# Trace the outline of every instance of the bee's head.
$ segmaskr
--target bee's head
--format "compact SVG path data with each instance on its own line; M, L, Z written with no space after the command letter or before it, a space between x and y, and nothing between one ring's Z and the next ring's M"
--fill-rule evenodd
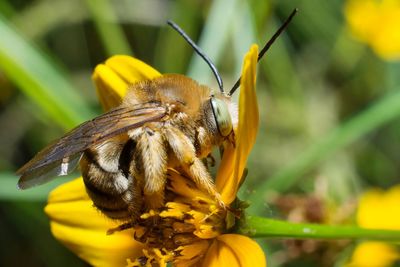
M224 139L229 137L233 133L235 126L236 128L238 118L237 113L237 106L232 102L231 102L230 98L222 94L218 94L210 96L210 108L212 112L212 116L219 134Z
M216 124L218 131L222 137L227 137L233 130L232 120L231 116L229 112L228 106L224 101L213 96L210 98L210 102L212 111Z

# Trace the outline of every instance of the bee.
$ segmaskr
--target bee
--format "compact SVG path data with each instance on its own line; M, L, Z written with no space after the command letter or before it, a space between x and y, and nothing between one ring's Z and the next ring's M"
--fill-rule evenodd
M140 81L129 86L127 94L120 105L106 113L80 125L39 152L36 156L17 171L20 176L18 187L24 189L44 183L58 176L68 175L79 164L86 190L96 207L110 218L117 219L136 218L144 207L148 209L157 209L163 205L165 186L168 168L175 168L181 170L194 180L197 186L215 197L217 201L223 204L217 192L211 176L202 160L210 154L213 147L219 146L226 140L234 142L234 128L237 123L237 108L228 95L222 92L214 92L208 87L200 84L187 76L176 74L168 74L149 80ZM173 26L177 27L175 23L170 22Z
M175 168L187 174L199 188L214 196L220 206L224 205L216 189L211 176L202 160L209 156L213 148L220 146L226 141L234 143L234 131L238 122L238 108L231 100L231 96L240 85L240 77L228 94L224 92L221 78L213 63L187 35L172 20L167 23L178 32L208 64L216 77L220 91L215 92L207 86L201 85L189 77L177 74L169 74L149 80L140 81L129 86L127 94L119 106L95 118L80 125L58 140L50 144L16 172L20 176L18 187L23 190L44 183L57 177L70 174L79 163L86 190L94 205L109 218L136 221L143 210L156 209L163 205L168 168ZM295 10L272 38L267 43L258 55L259 60L291 20L297 10Z

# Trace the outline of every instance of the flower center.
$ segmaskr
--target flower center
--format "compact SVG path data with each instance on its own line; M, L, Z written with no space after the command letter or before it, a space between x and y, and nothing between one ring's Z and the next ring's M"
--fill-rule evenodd
M227 231L225 219L227 214L226 210L218 205L213 197L204 192L199 190L191 180L179 174L179 173L171 169L168 176L168 181L165 192L165 206L159 210L151 210L141 215L139 221L134 225L135 233L134 238L146 246L143 252L145 256L138 259L134 262L129 262L128 266L163 266L167 262L173 261L175 263L182 262L193 264L202 258L205 254L213 238Z

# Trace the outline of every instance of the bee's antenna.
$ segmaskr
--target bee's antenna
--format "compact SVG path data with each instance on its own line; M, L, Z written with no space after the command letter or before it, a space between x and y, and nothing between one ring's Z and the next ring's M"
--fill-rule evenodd
M221 92L224 93L223 84L222 80L215 66L212 62L206 55L190 38L177 24L170 20L168 20L167 23L169 25L179 33L189 44L195 51L198 55L204 59L211 69L214 74L216 78Z
M299 9L295 8L286 20L271 38L265 45L259 53L258 55L257 62L260 60L279 36L285 29L291 21L294 16L298 11L298 10ZM236 90L239 87L240 83L241 77L240 77L229 92L228 95L231 96Z

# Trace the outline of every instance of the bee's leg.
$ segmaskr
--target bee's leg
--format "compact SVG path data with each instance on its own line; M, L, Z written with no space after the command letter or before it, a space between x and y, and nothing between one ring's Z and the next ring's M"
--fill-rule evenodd
M141 188L139 172L137 168L138 154L136 147L137 145L137 141L131 138L124 145L119 157L118 168L126 178L128 181L128 186L126 192L122 196L123 200L127 203L127 209L132 226L137 222L141 213L143 204L143 200Z
M208 171L205 166L200 159L196 157L195 149L192 143L188 137L183 133L179 130L173 127L164 127L164 136L165 136L171 148L176 156L178 160L182 165L182 167L190 176L199 187L214 196L219 203L223 206L224 205L219 193L216 190L216 188Z
M164 202L164 189L166 180L167 164L167 154L164 147L164 140L162 136L159 132L152 130L148 128L144 128L143 132L138 139L138 150L140 154L142 164L144 185L143 188L144 197L145 204L148 209L156 209L161 207Z
M135 224L139 218L141 214L142 210L143 200L141 188L139 181L136 178L137 176L134 172L130 177L129 194L125 194L124 196L124 200L128 203L128 211L133 224Z

